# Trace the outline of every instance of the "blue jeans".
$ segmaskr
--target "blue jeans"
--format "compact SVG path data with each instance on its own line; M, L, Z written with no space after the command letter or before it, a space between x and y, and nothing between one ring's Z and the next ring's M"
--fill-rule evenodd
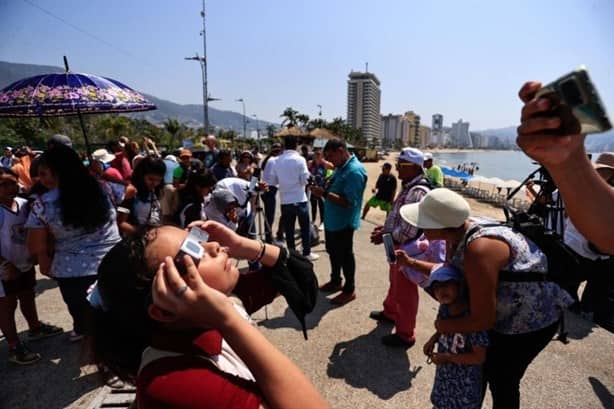
M311 252L311 235L308 205L306 201L301 203L287 204L281 204L281 224L285 232L287 245L289 249L295 249L294 230L297 216L299 222L303 251L303 255L309 255Z

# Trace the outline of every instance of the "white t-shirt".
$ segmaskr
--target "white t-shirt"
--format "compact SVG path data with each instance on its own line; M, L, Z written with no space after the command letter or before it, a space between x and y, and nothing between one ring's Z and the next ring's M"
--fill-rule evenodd
M28 215L28 209L27 200L19 197L14 200L17 207L15 211L3 205L0 205L0 255L14 265L18 270L23 272L30 270L33 266L33 260L26 245L26 233L25 225Z
M302 203L308 201L305 189L310 174L308 170L306 161L296 150L285 150L276 160L272 169L272 177L271 181L273 185L279 185L280 201L281 205L286 204Z

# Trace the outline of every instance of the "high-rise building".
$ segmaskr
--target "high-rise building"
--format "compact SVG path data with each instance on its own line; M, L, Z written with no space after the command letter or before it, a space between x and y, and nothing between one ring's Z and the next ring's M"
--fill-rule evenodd
M366 72L356 72L352 71L349 75L347 98L347 123L354 128L361 129L363 134L369 146L375 145L379 145L382 132L380 112L380 99L381 95L380 86L380 82L374 73Z
M409 123L403 115L397 115L389 114L385 116L381 116L382 128L382 145L388 147L407 146L409 139L409 134L410 130Z
M404 115L408 122L410 127L409 132L409 146L418 147L420 146L420 116L412 111L407 111Z
M424 148L430 143L431 135L431 128L428 128L430 127L424 125L420 125L419 128L419 138L420 142L419 146L420 148Z
M429 143L434 146L444 146L443 119L443 115L438 113L432 115L432 124L431 135Z
M472 148L473 146L472 140L469 131L470 122L464 122L460 118L458 122L452 124L451 134L451 138L454 145L461 148Z

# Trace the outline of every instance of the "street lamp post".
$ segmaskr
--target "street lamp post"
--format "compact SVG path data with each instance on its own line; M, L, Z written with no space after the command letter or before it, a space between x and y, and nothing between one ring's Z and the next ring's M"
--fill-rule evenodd
M243 119L243 137L246 138L247 138L246 130L246 126L247 122L246 115L245 102L243 98L238 98L240 99L236 99L236 102L240 102L242 103Z
M202 73L203 95L204 124L205 131L205 135L207 135L209 130L208 101L209 103L208 90L207 70L206 43L206 29L205 6L205 0L203 0L201 14L203 27L200 33L203 39L203 55L201 58L196 52L194 57L185 57L184 60L190 60L199 61L201 66Z
M255 119L256 123L257 139L257 142L258 150L261 151L260 140L260 135L259 120L256 114L252 114L252 115Z

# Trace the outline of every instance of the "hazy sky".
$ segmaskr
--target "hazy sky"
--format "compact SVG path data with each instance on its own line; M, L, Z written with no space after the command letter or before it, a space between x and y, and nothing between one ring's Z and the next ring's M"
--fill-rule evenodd
M611 115L614 111L614 0L501 1L319 0L207 0L207 49L210 94L224 100L212 103L218 108L241 112L241 104L233 100L244 97L248 115L277 122L279 115L287 105L315 117L320 103L325 119L346 115L347 74L352 70L364 70L365 61L381 81L383 114L415 110L429 126L433 112L443 113L445 125L462 118L470 122L473 130L515 125L519 116L518 88L528 79L550 81L582 64L586 64ZM136 89L179 103L202 103L201 72L197 62L182 59L202 50L200 0L0 0L0 60L15 62L62 66L62 55L68 55L72 70L113 77Z

